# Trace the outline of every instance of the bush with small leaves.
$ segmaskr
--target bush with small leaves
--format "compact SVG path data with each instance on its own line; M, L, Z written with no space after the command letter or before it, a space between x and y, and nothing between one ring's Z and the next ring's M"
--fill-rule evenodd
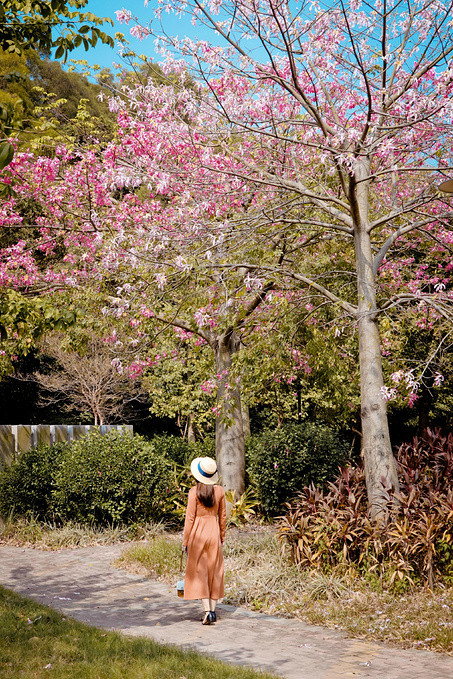
M61 443L53 446L41 445L19 455L11 465L3 467L0 472L0 515L6 517L10 515L24 516L33 516L40 520L47 521L53 520L53 500L52 495L55 488L55 474L60 464L63 456L69 444Z
M153 449L152 444L140 436L114 431L103 436L96 431L70 444L66 450L61 463L55 474L55 489L53 493L54 511L62 520L101 525L124 523L141 520L145 521L163 518L168 511L167 497L171 492L172 464Z
M337 432L325 425L312 423L286 425L274 431L265 431L259 435L251 437L247 444L247 467L251 483L255 490L263 513L274 515L282 512L284 503L291 499L306 486L312 483L316 486L321 486L335 477L339 468L348 459L349 445Z
M78 440L53 446L40 446L22 454L11 465L0 471L0 515L6 518L10 515L18 517L33 516L39 520L63 523L68 521L101 526L153 521L181 521L182 512L181 485L187 476L187 470L179 471L175 463L163 454L162 449L140 436L113 431L103 435L95 431Z

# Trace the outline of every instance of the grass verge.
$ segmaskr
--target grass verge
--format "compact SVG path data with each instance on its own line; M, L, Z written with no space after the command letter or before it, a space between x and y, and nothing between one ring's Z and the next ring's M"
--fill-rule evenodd
M433 592L423 588L398 594L383 590L378 582L358 577L352 573L324 575L313 571L301 571L289 562L281 552L273 530L268 527L258 527L254 530L232 529L228 531L224 550L226 573L226 596L223 602L246 607L269 614L296 617L311 623L344 630L354 637L383 641L407 648L415 647L453 654L453 588L439 589ZM180 538L172 534L162 534L145 543L127 546L117 562L118 566L171 582L175 581L179 572Z
M163 679L249 679L272 679L273 675L260 673L246 668L227 665L196 653L183 651L173 647L161 645L149 639L123 636L118 633L104 631L72 620L49 608L0 587L0 676L4 679L39 679L50 676L56 679Z

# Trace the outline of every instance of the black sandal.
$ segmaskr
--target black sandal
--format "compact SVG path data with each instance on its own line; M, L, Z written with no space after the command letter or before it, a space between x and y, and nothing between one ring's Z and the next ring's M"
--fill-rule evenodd
M212 620L211 619L211 613L212 612L208 611L207 612L206 611L202 620L202 624L205 625L210 625Z
M211 611L210 613L211 623L216 623L217 618L216 617L216 613L215 611Z

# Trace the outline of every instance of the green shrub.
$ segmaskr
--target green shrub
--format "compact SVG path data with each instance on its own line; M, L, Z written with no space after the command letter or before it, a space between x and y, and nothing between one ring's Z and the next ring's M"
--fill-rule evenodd
M177 436L163 435L159 436L154 436L151 440L152 446L156 452L181 466L188 466L195 457L208 456L215 457L215 441L212 439L205 439L201 441L192 442Z
M255 489L263 511L268 514L275 514L282 511L282 505L291 499L306 486L310 484L321 486L327 481L335 477L341 464L348 458L348 445L340 435L326 425L310 423L286 425L274 431L266 431L249 439L247 445L247 468L251 482Z
M165 456L159 447L139 436L113 431L103 436L95 431L76 441L52 446L40 446L20 455L17 460L0 472L0 514L6 518L9 514L21 517L33 516L42 521L87 523L102 526L135 522L180 520L181 510L181 491L178 484L181 474L176 471L175 463Z
M19 455L17 459L9 466L4 467L0 472L0 515L6 517L11 514L22 516L33 516L42 521L53 520L53 504L52 495L55 489L55 473L69 444L61 443L53 446L41 445Z
M161 519L169 510L166 499L171 492L171 463L155 451L151 443L139 436L113 431L103 436L99 432L94 432L70 444L66 450L63 459L55 474L55 488L53 492L54 511L61 519L100 525L123 523L134 521Z

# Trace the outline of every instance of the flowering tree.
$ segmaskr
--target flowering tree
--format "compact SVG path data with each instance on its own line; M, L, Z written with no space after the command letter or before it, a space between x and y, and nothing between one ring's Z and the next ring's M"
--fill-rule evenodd
M1 251L0 272L4 285L46 294L67 287L77 289L88 284L107 302L102 312L120 324L125 320L129 330L127 343L109 337L118 355L114 362L120 372L126 369L133 378L158 361L152 339L157 327L173 327L184 336L196 335L198 340L212 349L215 356L214 382L205 388L217 390L216 448L224 485L241 493L244 488L244 439L239 382L231 376L232 361L241 344L241 332L272 286L271 282L255 284L248 272L232 272L228 277L213 272L212 265L193 271L202 248L205 262L216 261L222 256L223 238L211 243L211 250L207 249L204 239L210 232L193 230L193 221L179 230L181 207L169 201L164 185L154 186L152 165L159 140L152 130L166 113L157 111L154 118L144 117L147 126L143 127L119 110L120 142L109 145L102 157L92 151L71 151L62 146L57 148L53 158L35 157L29 153L16 154L4 180L14 185L15 193L2 206L0 214L3 227L20 231L33 228L33 240L20 238ZM207 215L214 220L215 200L201 204L199 189L194 185L189 196L183 195L182 200L194 217L197 204L202 219ZM197 173L203 191L208 183L220 195L221 183L217 174L207 177ZM32 224L24 222L23 205L33 197L35 204ZM151 187L141 191L145 179ZM192 153L188 144L187 163ZM140 168L130 166L140 160ZM167 150L162 146L163 159Z
M186 61L192 60L195 81L201 84L190 99L174 90L159 105L168 112L179 108L179 127L168 129L175 162L181 132L192 150L193 165L223 177L226 193L242 190L247 212L222 214L214 229L232 244L225 262L218 263L218 270L244 269L257 278L278 275L315 291L356 322L359 340L363 447L369 502L374 516L379 515L384 499L399 488L388 431L379 329L379 319L402 306L430 305L434 318L452 318L448 271L443 271L439 286L415 259L392 256L404 245L407 252L415 242L428 241L447 259L450 255L450 211L436 193L435 186L451 162L448 138L451 130L453 71L449 55L453 52L451 14L453 3L416 0L408 5L380 0L371 5L358 0L331 3L327 9L315 2L276 0L232 0L209 2L169 0L165 13L191 13L194 23L200 22L212 28L223 47L188 39L173 39L158 25L163 5L155 7L156 18L140 34L155 33L168 69L186 71ZM277 268L256 255L255 242L265 239L270 249L289 233L301 247L313 243L325 257L330 253L330 273L320 276L315 267L294 261L294 249L282 258ZM154 175L165 191L179 172L175 163L156 166ZM196 220L206 226L210 217L200 213ZM193 211L187 210L183 221L195 220ZM346 268L335 266L338 253ZM130 21L130 14L123 10L123 19ZM194 184L188 172L186 186Z
M130 86L108 103L118 116L119 138L102 152L71 153L60 147L52 159L15 158L9 172L18 196L31 195L43 208L36 221L41 237L34 247L51 264L46 269L20 240L4 251L0 275L15 285L25 271L30 284L53 286L94 282L109 301L106 313L128 318L137 336L131 339L130 352L152 341L151 330L157 322L196 335L215 350L219 408L224 411L217 432L224 484L240 492L243 475L243 452L239 384L230 380L232 360L245 337L263 323L259 313L303 301L314 317L327 303L336 321L328 340L338 342L350 326L358 331L363 448L369 500L373 515L379 516L384 500L399 488L388 432L380 331L403 307L424 314L429 307L430 323L451 322L450 260L450 212L433 187L450 164L446 140L451 126L453 71L448 62L451 40L450 3L417 1L408 7L333 3L327 11L306 2L216 2L209 7L170 0L168 10L192 11L194 21L205 21L226 42L224 48L200 42L159 38L171 84ZM21 218L17 196L4 203L1 215L3 225L17 225ZM443 265L434 272L418 254L424 251ZM57 247L65 250L64 261L53 268L50 257ZM147 366L143 356L132 363L135 371ZM147 35L154 27L134 27L135 34ZM191 81L187 80L188 58L195 64ZM121 18L131 21L126 9Z

